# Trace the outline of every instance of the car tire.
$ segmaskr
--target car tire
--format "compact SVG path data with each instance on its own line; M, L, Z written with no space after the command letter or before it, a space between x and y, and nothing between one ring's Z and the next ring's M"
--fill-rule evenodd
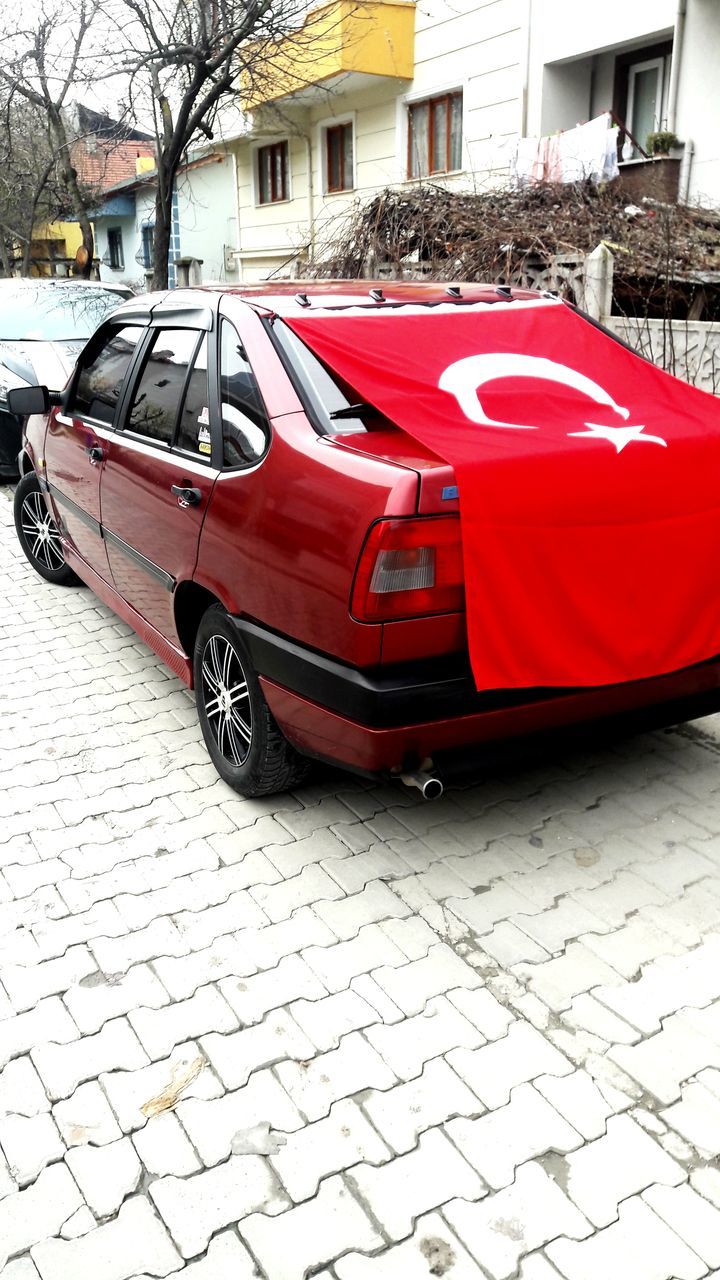
M58 528L47 507L42 489L35 473L31 471L20 479L14 494L14 516L17 535L25 556L37 573L49 582L60 585L82 585L79 578L66 563Z
M245 797L253 797L285 791L303 781L312 766L287 741L274 720L263 694L246 646L222 606L213 604L203 615L196 637L193 659L194 683L199 722L208 751L219 774L231 787Z

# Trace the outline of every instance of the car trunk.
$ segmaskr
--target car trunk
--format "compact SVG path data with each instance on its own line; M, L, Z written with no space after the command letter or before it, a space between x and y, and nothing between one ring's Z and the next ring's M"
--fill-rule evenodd
M707 660L720 652L720 609L715 568L720 557L720 507L716 479L720 465L720 418L717 399L673 378L637 356L559 301L540 297L534 301L509 301L502 309L474 306L401 315L390 310L295 317L289 322L297 334L352 392L452 467L459 487L467 629L477 690L588 687L651 678ZM423 502L437 500L438 476L422 486Z
M388 428L379 431L355 432L335 437L335 443L348 450L417 471L419 479L417 509L419 515L446 514L459 510L456 480L453 468L447 463L441 460L428 448L401 429Z

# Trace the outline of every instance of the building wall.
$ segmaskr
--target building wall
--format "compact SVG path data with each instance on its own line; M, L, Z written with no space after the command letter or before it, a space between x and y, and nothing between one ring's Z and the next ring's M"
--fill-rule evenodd
M76 222L55 221L37 226L33 229L33 239L31 247L31 275L46 276L66 273L68 269L65 261L56 261L60 259L73 259L82 242L82 235Z
M262 279L272 272L287 275L298 269L292 259L308 257L311 241L316 252L322 253L345 214L358 201L365 201L382 188L407 181L407 101L462 87L464 152L462 172L432 181L468 188L495 184L506 179L510 150L520 126L521 72L525 35L523 24L524 0L438 0L416 10L415 73L413 80L348 76L342 87L315 94L318 100L302 106L287 101L279 108L263 108L255 116L255 140L236 143L243 279ZM355 186L351 192L332 194L325 192L324 126L350 118L354 122ZM290 200L273 204L257 204L257 145L285 137L290 140Z
M676 131L687 146L692 141L694 153L690 162L689 185L690 202L720 205L720 96L716 83L720 59L720 6L717 0L689 0L681 60Z
M535 0L528 60L528 90L527 135L534 136L570 127L612 107L615 53L617 49L654 43L672 36L678 0L609 0L601 6L579 4L574 0Z
M225 262L225 247L236 249L238 237L235 174L233 154L224 153L218 158L213 155L179 176L176 185L178 206L180 255L202 260L202 280L231 282L239 279L239 268L227 269Z
M214 159L194 166L178 177L176 188L176 216L172 255L201 259L201 278L205 281L231 281L239 279L238 269L226 269L224 249L237 247L237 227L235 169L232 155L225 153L219 161ZM106 281L122 282L137 290L145 290L149 276L141 262L137 260L142 248L142 226L155 224L155 186L148 185L135 190L135 215L126 217L106 217L95 219L96 255L101 259L107 254L107 234L110 227L120 226L123 234L124 268L116 271L101 261L100 278Z
M529 59L527 134L534 135L568 127L612 107L616 53L673 38L678 7L677 0L609 0L601 6L582 5L575 0L535 0ZM717 0L687 0L685 31L680 57L678 104L674 130L692 153L689 173L688 198L692 202L720 205L720 96L712 90L720 59L720 7Z
M545 65L542 81L542 96L540 104L540 117L536 128L528 128L527 132L531 136L535 134L548 135L589 119L594 113L591 105L592 89L594 76L593 57L579 59L571 63ZM609 104L598 110L604 110Z
M141 226L154 220L155 186L139 187L134 193L135 215L99 217L95 219L96 254L100 260L100 280L125 284L138 292L144 291L147 285L147 276L140 257L142 246ZM101 259L107 255L108 243L108 230L116 226L121 228L123 240L124 268L120 270L113 270Z
M532 61L534 70L543 65L595 54L619 45L652 43L663 38L673 30L677 8L677 0L605 0L601 6L570 0L534 0L533 15ZM537 83L534 87L534 116L537 121ZM689 0L690 7L697 0Z
M95 243L95 253L100 262L99 270L101 281L118 284L122 284L137 288L144 280L142 269L135 260L135 255L138 249L138 240L136 230L136 218L132 216L112 216L105 218L97 218L94 223ZM102 260L108 253L108 230L118 226L122 232L124 263L123 269L114 270Z

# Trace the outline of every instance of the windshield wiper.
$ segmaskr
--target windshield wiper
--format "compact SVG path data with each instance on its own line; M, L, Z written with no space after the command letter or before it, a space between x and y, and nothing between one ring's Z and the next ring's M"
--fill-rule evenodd
M359 402L361 403L352 404L330 412L329 417L333 420L353 418L367 414L373 414L378 415L379 412L376 407L366 402Z

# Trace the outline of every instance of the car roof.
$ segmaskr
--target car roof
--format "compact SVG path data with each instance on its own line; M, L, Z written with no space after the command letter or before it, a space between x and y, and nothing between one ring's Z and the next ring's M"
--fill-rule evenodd
M251 306L260 313L281 315L310 314L313 306L328 310L362 306L370 309L406 305L434 305L456 301L460 303L493 303L506 301L509 296L519 300L540 300L547 295L538 291L484 283L368 280L314 280L306 281L261 282L253 284L206 283L200 286L137 296L126 307L134 309L141 307L151 310L167 301L190 308L206 306L219 295L235 298Z

